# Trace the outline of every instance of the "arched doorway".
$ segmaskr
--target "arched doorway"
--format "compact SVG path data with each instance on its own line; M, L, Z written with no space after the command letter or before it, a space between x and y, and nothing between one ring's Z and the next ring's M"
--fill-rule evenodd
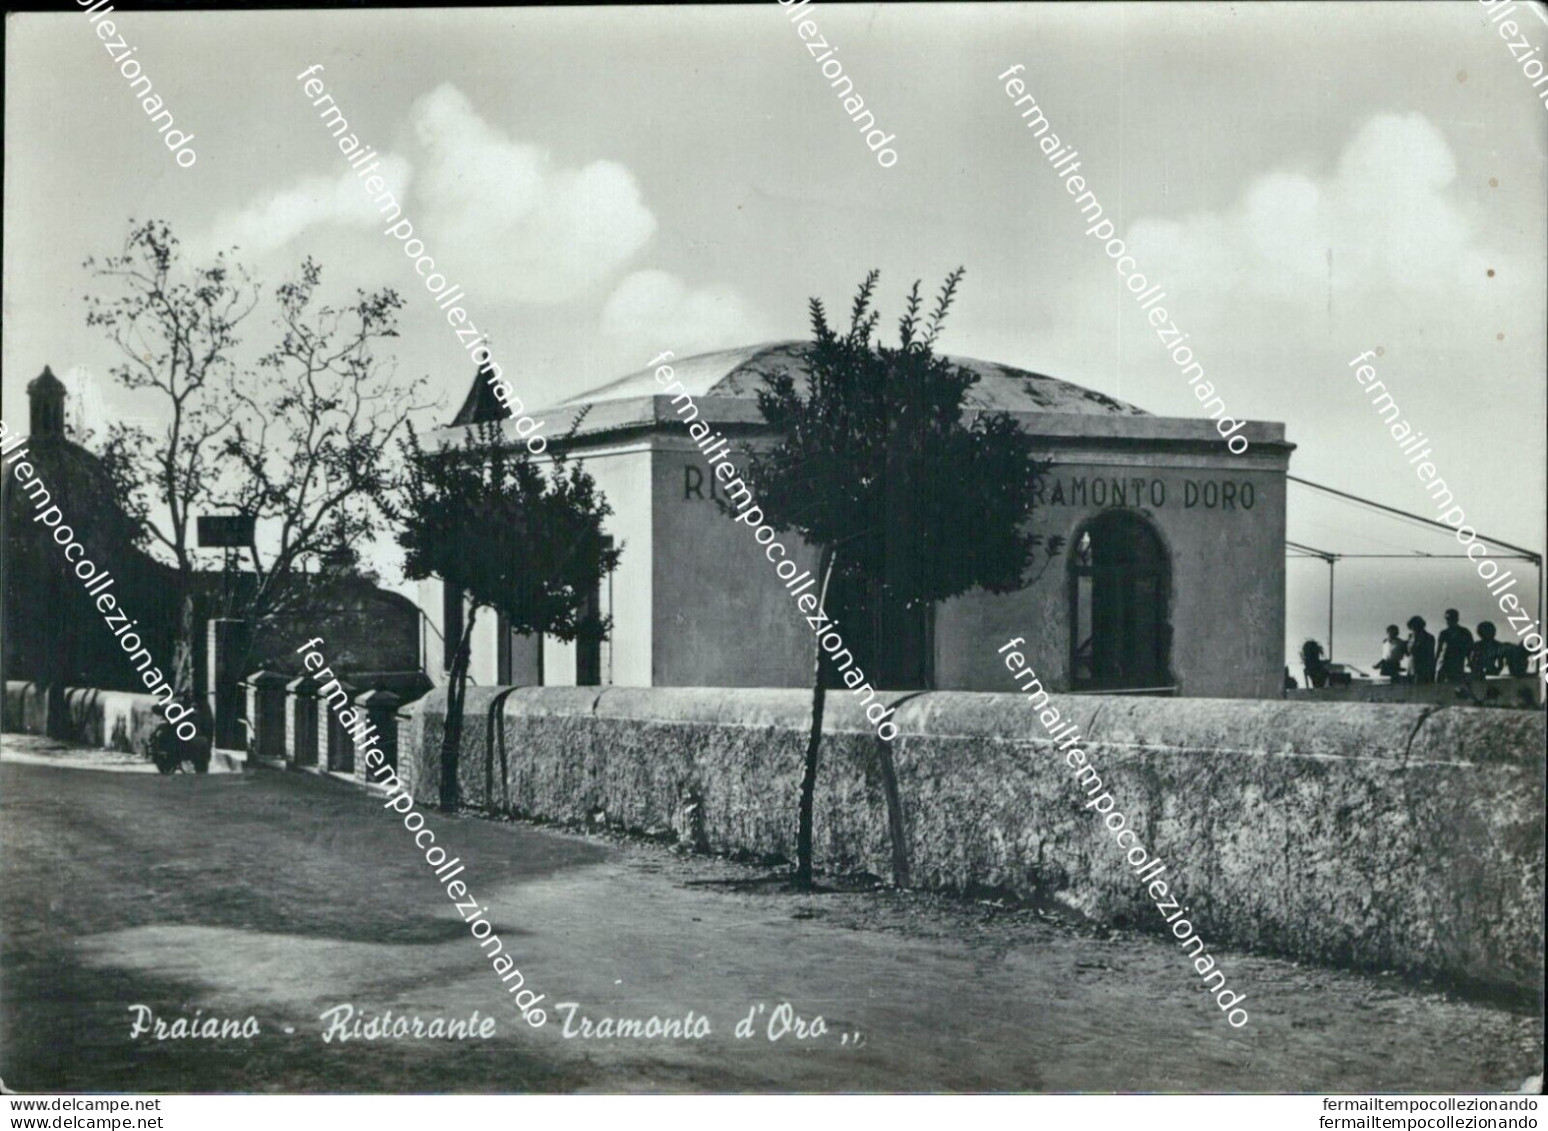
M1069 558L1072 690L1166 690L1170 684L1170 561L1160 538L1148 521L1132 512L1110 511L1091 521L1075 539Z

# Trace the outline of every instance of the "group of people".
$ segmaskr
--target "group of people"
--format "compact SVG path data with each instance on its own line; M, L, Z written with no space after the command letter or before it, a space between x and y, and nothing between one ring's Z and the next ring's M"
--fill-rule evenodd
M1476 626L1476 636L1460 623L1457 609L1445 610L1446 627L1436 636L1427 631L1425 619L1417 614L1406 621L1410 633L1404 639L1397 625L1387 625L1385 638L1381 642L1381 654L1375 665L1377 673L1395 681L1421 684L1458 683L1504 673L1519 677L1528 673L1529 654L1523 645L1499 642L1495 624L1484 620ZM1318 642L1309 639L1303 646L1301 656L1307 688L1327 687L1333 674ZM1295 686L1286 669L1286 686Z
M1508 672L1512 676L1526 676L1529 656L1523 645L1498 641L1496 626L1490 621L1482 621L1476 627L1477 637L1460 623L1457 609L1447 609L1445 613L1446 626L1437 637L1427 632L1425 619L1416 615L1407 620L1409 635L1403 639L1396 625L1388 625L1376 669L1378 674L1413 683L1460 682Z

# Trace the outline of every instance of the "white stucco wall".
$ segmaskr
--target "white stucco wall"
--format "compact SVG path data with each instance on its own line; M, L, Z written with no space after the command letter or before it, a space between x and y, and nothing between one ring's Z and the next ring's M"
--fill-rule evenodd
M1267 460L1193 454L1097 452L1064 447L1049 452L1054 460L1032 528L1045 537L1063 536L1066 548L1030 587L1009 595L972 594L947 603L936 612L937 687L942 690L1003 691L1012 688L994 650L1013 637L1024 637L1027 661L1049 688L1068 689L1071 648L1071 552L1082 526L1106 510L1129 510L1146 518L1160 536L1170 559L1171 674L1181 696L1279 698L1283 672L1285 479ZM1123 482L1123 502L1115 505L1114 479Z
M1285 475L1291 450L1278 423L1249 423L1243 433L1252 443L1242 456L1229 452L1206 419L1020 413L1055 463L1033 522L1036 532L1064 537L1067 547L1033 585L1009 595L971 594L938 607L935 622L935 685L942 690L1005 691L1007 679L994 650L1013 636L1025 636L1028 660L1053 690L1068 688L1070 653L1070 552L1083 524L1111 508L1134 510L1152 522L1170 558L1170 676L1183 696L1279 698L1283 668ZM625 686L803 687L810 681L813 636L752 529L722 512L713 500L721 485L667 396L598 403L574 446L615 510L606 530L625 546L621 565L608 588L615 631L604 652L603 681ZM702 417L731 436L730 460L741 471L758 413L745 397L699 399ZM548 639L543 653L544 684L567 685L575 682L575 648ZM482 683L495 681L497 648L492 617L476 631L474 676ZM789 533L778 537L801 570L814 569L817 554ZM425 613L440 623L439 586L422 586ZM550 411L550 434L563 432Z
M656 641L653 683L657 686L807 686L811 680L812 636L804 619L777 573L768 548L757 544L753 529L721 511L714 500L721 485L681 424L669 424L657 441L652 477L656 544L661 550L654 568ZM776 537L801 571L814 570L817 554L793 533ZM726 451L738 471L746 466L745 446L733 445Z

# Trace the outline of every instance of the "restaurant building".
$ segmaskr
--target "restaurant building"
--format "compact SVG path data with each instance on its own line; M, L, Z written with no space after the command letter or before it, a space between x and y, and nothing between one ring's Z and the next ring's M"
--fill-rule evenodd
M1244 454L1231 453L1209 419L1158 417L1090 389L997 363L954 357L982 378L967 394L973 407L1011 412L1053 461L1031 521L1034 533L1064 538L1064 550L1014 594L975 592L915 613L876 609L861 593L830 594L845 640L879 688L1004 691L1008 686L995 649L1011 637L1025 637L1028 661L1052 690L1129 691L1204 697L1280 697L1283 679L1287 444L1281 423L1248 422L1239 433L1250 442ZM556 446L583 408L587 416L565 447L583 460L614 509L607 534L624 547L620 566L592 600L614 622L609 640L577 645L517 636L485 611L476 624L471 675L479 684L780 687L807 686L812 668L813 636L747 528L719 507L720 485L651 368L533 413ZM672 360L674 377L712 429L727 437L734 464L746 467L746 452L772 440L755 401L765 371L802 372L805 342L780 342ZM459 444L478 422L506 417L479 377L453 423L433 438ZM421 584L420 604L441 634L464 615L462 598L432 580ZM787 534L791 556L810 569L818 554Z

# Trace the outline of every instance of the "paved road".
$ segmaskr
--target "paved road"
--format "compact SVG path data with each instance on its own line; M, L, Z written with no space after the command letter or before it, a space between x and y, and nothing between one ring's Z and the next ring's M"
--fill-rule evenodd
M160 776L14 763L0 764L0 1075L12 1089L216 1091L822 1090L1405 1091L1512 1090L1541 1068L1540 1022L1529 1015L1443 999L1396 983L1217 952L1234 985L1248 991L1252 1023L1240 1033L1228 1027L1174 947L1017 911L917 895L844 893L795 897L748 881L761 874L729 863L514 825L428 815L439 841L466 863L466 879L532 986L589 1019L706 1016L712 1031L699 1040L565 1037L563 1008L538 1032L520 1023L489 964L395 817L352 787L306 774ZM367 1013L497 1018L491 1039L322 1042L323 1011L346 1002ZM251 1039L130 1040L131 1004L147 1005L160 1017L254 1018L261 1031ZM804 1019L824 1018L825 1036L769 1040L768 1016L785 1001ZM756 1035L738 1039L734 1026L761 1002Z

